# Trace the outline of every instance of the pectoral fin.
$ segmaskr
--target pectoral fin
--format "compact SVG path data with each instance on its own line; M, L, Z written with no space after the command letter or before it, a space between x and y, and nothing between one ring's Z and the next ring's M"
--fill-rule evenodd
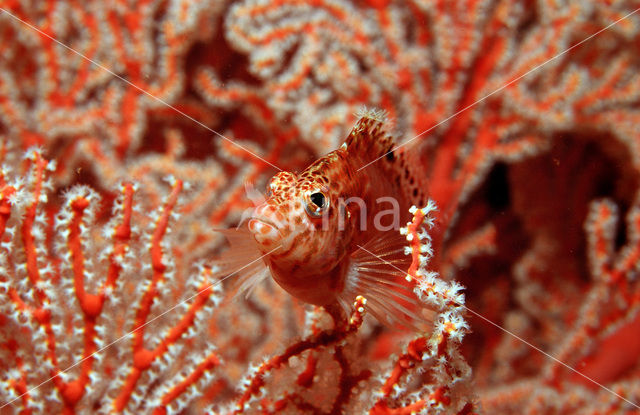
M343 307L349 307L356 295L361 295L367 299L367 310L383 324L393 327L401 326L418 331L430 330L435 313L424 305L414 293L412 284L405 279L407 270L411 261L410 257L404 254L406 240L396 232L386 232L361 246L351 254L350 262L345 284L345 289L340 298L340 302Z
M221 280L228 280L229 291L232 297L236 297L243 293L247 297L256 285L265 279L270 276L270 271L262 258L263 254L259 249L251 233L244 226L238 229L227 229L215 230L225 235L230 245L228 249L222 253L220 257L211 262L217 269L215 276Z

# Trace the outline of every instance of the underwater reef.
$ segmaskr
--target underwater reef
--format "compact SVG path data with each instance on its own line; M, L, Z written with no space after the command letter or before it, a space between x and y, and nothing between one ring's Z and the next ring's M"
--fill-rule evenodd
M631 414L640 411L640 54L640 1L504 0L116 0L0 0L0 414L278 414ZM367 313L367 298L357 296L346 320L297 300L268 278L246 296L232 297L229 281L216 279L210 262L228 247L219 229L234 228L255 205L255 189L262 192L277 170L299 171L343 143L363 106L384 110L390 120L387 128L422 172L431 205L412 210L413 221L401 228L412 263L406 275L419 297L436 312L432 329L420 331L386 327Z

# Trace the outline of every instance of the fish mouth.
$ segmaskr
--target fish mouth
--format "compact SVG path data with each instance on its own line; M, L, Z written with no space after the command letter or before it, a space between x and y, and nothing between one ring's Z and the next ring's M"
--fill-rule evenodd
M282 235L278 227L275 222L274 222L269 219L252 217L248 222L248 227L254 236L255 239L260 243L266 244L266 243L279 241L282 237Z

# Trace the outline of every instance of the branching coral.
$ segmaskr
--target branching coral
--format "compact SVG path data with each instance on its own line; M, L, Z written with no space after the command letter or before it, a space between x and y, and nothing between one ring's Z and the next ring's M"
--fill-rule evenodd
M51 185L48 171L56 168L36 150L29 150L22 174L18 165L6 165L2 177L2 292L10 300L3 304L0 334L2 339L4 404L31 412L60 410L66 413L95 411L106 413L126 411L160 414L179 411L217 397L202 392L228 382L233 365L227 368L215 346L229 337L209 322L224 316L219 282L210 278L216 271L200 264L192 272L190 263L176 261L180 234L172 235L171 229L181 225L176 212L184 183L170 178L166 195L159 210L146 212L146 203L138 197L138 185L122 183L120 196L115 200L111 219L102 225L95 222L100 196L87 186L71 187L59 208L48 204ZM457 292L460 287L443 282L424 270L431 252L431 239L422 227L424 221L432 227L431 207L415 211L414 221L405 229L414 263L407 275L427 304L440 313L433 331L410 342L381 385L373 367L367 367L367 356L357 355L364 342L359 336L367 299L356 297L355 312L347 323L335 317L332 328L321 328L324 313L319 309L307 315L306 328L312 333L249 371L230 411L238 414L259 406L266 412L295 408L319 413L370 410L376 413L396 413L428 407L438 412L471 408L470 370L456 348L468 327L459 312L464 299ZM338 381L333 400L320 406L310 397L325 395L328 383ZM362 395L362 391L380 386L380 394ZM306 368L289 362L295 359L307 362ZM221 403L215 403L209 411L218 412ZM12 358L17 366L10 370Z

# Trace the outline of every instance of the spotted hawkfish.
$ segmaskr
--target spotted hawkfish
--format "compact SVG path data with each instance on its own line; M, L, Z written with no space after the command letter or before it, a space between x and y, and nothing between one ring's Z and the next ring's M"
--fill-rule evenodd
M338 306L347 313L357 295L365 296L370 313L386 325L419 328L429 321L429 312L423 308L405 279L411 259L403 252L407 243L397 230L410 219L409 209L412 205L424 206L427 200L417 158L402 148L394 150L395 142L385 129L384 113L377 111L364 111L344 143L336 150L318 159L299 174L283 171L276 174L267 185L266 199L256 207L248 221L237 229L223 231L231 246L216 262L221 276L240 270L232 278L238 292L247 292L260 281L269 277L290 294L303 302L321 306ZM364 169L358 170L377 159Z

